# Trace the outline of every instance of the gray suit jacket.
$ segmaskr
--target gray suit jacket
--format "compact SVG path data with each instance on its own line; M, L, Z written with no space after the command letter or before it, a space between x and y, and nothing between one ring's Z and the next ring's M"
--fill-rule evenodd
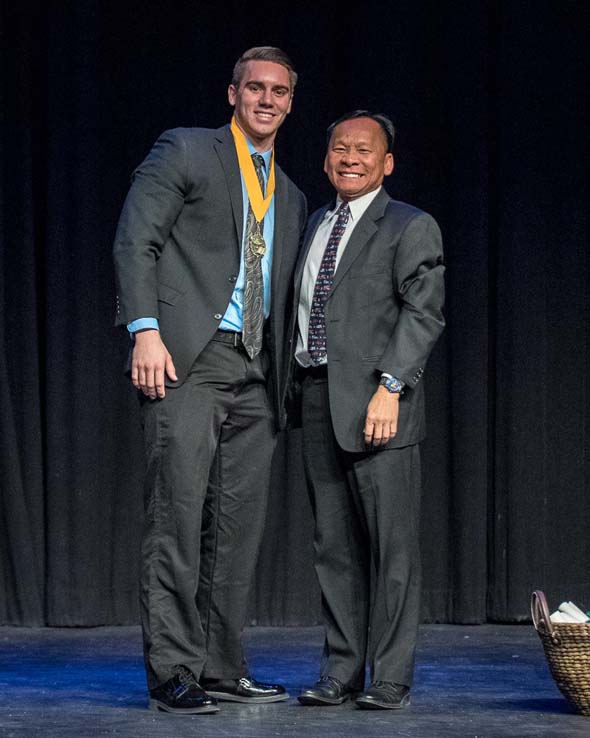
M239 272L243 229L243 205L240 172L232 135L228 125L216 130L196 128L171 130L163 133L145 160L135 171L119 222L114 247L114 256L117 290L116 325L125 325L141 316L158 318L162 338L173 358L179 382L166 382L170 386L181 384L195 361L214 334L228 305ZM269 386L279 425L283 426L286 354L285 323L291 304L292 277L306 215L304 196L276 165L275 224L271 288L271 316L266 327L266 342L270 350L271 365Z
M403 380L407 385L400 401L398 433L386 448L401 447L419 442L425 435L424 399L422 377L429 354L444 326L442 308L444 300L443 259L440 229L431 216L407 204L393 201L383 188L369 206L354 230L335 273L332 290L325 307L328 360L328 374L331 416L337 441L345 451L365 452L363 432L367 406L378 385L381 372L386 372ZM298 303L304 264L314 235L328 208L324 207L313 214L309 221L295 276L295 310Z

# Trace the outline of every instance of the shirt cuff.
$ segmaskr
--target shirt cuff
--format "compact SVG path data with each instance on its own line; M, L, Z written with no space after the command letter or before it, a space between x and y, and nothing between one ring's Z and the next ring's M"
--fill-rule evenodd
M140 330L149 329L154 329L159 330L159 324L157 318L141 318L133 321L127 324L127 328L130 333L134 333Z

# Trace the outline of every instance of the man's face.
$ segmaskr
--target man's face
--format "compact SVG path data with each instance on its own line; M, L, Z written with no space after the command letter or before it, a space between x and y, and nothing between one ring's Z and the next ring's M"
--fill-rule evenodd
M332 134L325 159L324 170L333 186L344 201L353 200L378 188L385 177L392 173L394 166L393 154L387 152L385 135L378 122L370 118L357 118L344 121L337 125Z
M252 60L247 63L238 87L230 85L228 89L228 98L231 105L235 107L236 122L246 136L259 151L268 150L272 145L278 129L291 109L292 94L288 69L274 62Z

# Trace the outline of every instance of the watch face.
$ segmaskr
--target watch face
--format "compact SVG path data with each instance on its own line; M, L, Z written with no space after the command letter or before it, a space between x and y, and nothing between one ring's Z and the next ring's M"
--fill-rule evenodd
M400 393L402 389L402 383L398 379L391 377L384 377L380 380L380 384L386 387L387 390L392 393Z

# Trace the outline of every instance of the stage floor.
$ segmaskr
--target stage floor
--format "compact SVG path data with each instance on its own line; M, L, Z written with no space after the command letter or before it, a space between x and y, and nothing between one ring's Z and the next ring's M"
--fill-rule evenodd
M248 628L244 638L254 677L285 683L292 698L287 702L256 706L222 703L219 714L181 717L148 711L142 661L139 627L55 629L0 628L0 735L4 738L86 738L104 736L143 738L267 738L281 736L292 738L469 738L572 738L590 735L590 719L574 714L556 688L548 671L540 641L531 626L422 626L411 707L401 711L362 711L349 702L337 707L302 707L295 698L300 688L316 680L322 637L320 628Z

